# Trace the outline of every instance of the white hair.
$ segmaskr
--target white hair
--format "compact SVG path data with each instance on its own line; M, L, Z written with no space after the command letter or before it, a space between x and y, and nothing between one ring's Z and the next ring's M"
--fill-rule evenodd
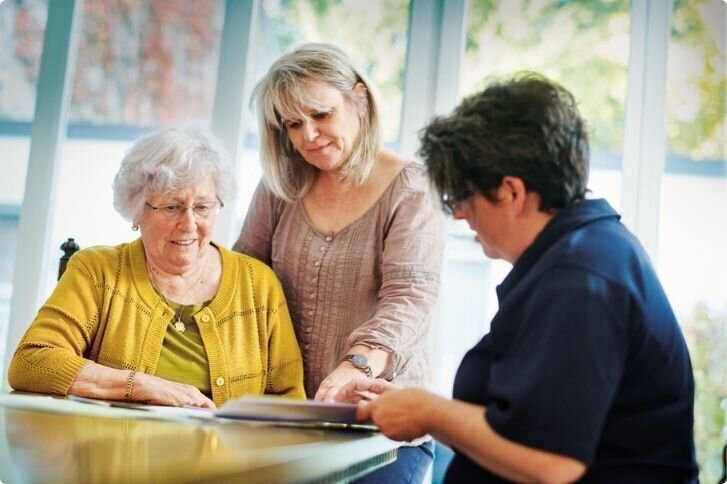
M196 127L172 127L151 133L137 140L126 154L113 181L114 207L126 220L135 221L139 217L146 201L150 195L167 193L192 186L207 176L212 176L215 185L216 195L223 203L231 200L236 189L234 176L230 167L227 154L220 141L207 129Z

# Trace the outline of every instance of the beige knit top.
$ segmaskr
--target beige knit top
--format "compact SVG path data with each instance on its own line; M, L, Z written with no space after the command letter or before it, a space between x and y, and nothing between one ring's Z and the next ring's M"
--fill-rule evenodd
M438 295L444 243L443 215L431 189L423 165L409 161L373 206L360 217L337 233L322 233L311 224L301 202L287 203L273 195L261 181L255 193L239 238L233 248L270 264L282 282L303 356L306 394L312 398L321 382L340 362L351 346L358 344L381 348L393 354L393 363L380 377L394 380L403 386L427 386L430 372L426 347L427 335Z

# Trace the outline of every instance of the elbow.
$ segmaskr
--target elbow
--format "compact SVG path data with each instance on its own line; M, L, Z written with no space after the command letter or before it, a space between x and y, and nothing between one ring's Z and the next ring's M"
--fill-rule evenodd
M11 388L15 390L23 390L22 372L21 372L19 367L20 365L18 360L19 358L17 352L16 352L9 364L7 373L8 383Z
M550 463L541 467L532 482L547 484L560 484L574 482L581 478L586 473L586 466L578 460L563 456L559 456Z

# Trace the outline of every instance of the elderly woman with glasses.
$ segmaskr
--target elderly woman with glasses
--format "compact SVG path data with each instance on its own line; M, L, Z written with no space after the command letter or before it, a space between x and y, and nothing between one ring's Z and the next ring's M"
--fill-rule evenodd
M213 408L244 394L273 394L304 398L302 361L281 285L271 269L261 262L210 241L217 213L235 189L223 149L208 132L190 128L170 128L138 139L124 159L114 181L114 207L142 236L136 240L113 247L93 247L76 253L51 296L42 307L18 347L9 368L9 383L18 390L168 405Z

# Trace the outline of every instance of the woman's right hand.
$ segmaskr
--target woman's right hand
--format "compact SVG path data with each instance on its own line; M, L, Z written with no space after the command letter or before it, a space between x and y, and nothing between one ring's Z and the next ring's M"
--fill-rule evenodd
M136 372L132 392L132 400L136 401L140 401L151 404L173 406L191 406L203 408L215 409L216 406L213 401L203 394L196 387L186 384L174 382L152 375Z

